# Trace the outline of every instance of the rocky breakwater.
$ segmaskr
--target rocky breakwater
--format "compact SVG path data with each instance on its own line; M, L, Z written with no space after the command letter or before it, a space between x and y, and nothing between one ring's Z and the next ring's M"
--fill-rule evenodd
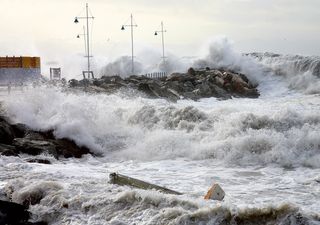
M9 119L5 117L3 112L1 112L0 119L0 157L6 157L8 156L19 157L22 153L30 155L23 158L25 162L32 163L36 163L51 164L50 157L47 157L48 154L53 156L58 159L62 157L68 158L73 157L79 158L85 154L92 154L88 148L78 146L74 141L64 138L61 139L55 138L52 130L46 131L35 131L22 124L12 124ZM45 192L53 187L50 185L44 186L47 182L43 182L37 185L40 187L31 192L26 192L24 197L13 199L12 196L0 194L0 225L4 224L9 225L45 225L48 223L44 221L38 222L32 222L35 218L29 211L29 206L38 204L45 195ZM43 156L37 156L41 154Z
M80 158L82 155L90 153L89 149L85 147L81 147L77 146L75 142L71 140L65 138L59 139L55 138L52 130L48 131L35 131L22 124L11 124L7 118L0 116L0 155L11 156L17 156L21 153L23 153L31 155L48 154L52 155L56 158L63 157L67 158L72 157ZM35 159L30 159L30 162L51 163L47 160Z
M131 76L124 79L119 76L103 76L98 79L88 81L84 80L79 81L75 80L70 80L68 85L72 88L86 87L86 90L90 92L103 92L112 93L121 89L128 89L128 88L140 91L153 98L165 98L174 101L181 99L188 99L197 100L204 98L215 97L221 99L228 99L234 97L242 97L255 98L259 97L259 92L257 89L257 85L252 83L247 77L246 75L229 70L223 69L212 69L208 68L201 70L195 70L191 68L185 73L174 73L166 77L158 79L154 79L144 76Z

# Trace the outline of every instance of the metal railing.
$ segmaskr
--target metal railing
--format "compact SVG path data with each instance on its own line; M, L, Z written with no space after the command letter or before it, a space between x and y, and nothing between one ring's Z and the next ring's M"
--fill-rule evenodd
M158 79L165 78L167 77L167 73L165 72L152 72L154 73L149 73L142 75L152 79Z

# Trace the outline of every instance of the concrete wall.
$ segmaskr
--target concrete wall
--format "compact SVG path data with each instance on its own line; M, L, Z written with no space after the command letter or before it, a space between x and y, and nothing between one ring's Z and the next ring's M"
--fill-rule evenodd
M0 84L18 83L22 83L29 82L40 78L41 76L41 69L39 68L0 68Z

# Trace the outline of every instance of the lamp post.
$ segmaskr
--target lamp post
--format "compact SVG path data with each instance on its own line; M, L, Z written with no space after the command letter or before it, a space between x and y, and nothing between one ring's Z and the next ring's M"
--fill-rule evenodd
M134 54L133 39L133 28L138 26L136 25L138 24L133 24L133 18L132 13L130 17L131 21L130 24L126 24L122 25L121 30L125 30L125 27L130 27L131 29L131 44L132 58L131 56L132 60L131 59L132 63L131 61L132 65L132 76L134 73Z
M85 55L87 55L87 50L86 41L86 37L85 26L83 26L83 33L82 34L78 34L77 37L78 38L80 38L80 36L84 36L84 43L85 51Z
M168 31L164 30L163 26L163 22L161 22L161 30L159 31L155 31L154 35L157 36L159 32L160 33L162 34L162 56L163 62L165 62L165 58L164 43L164 33Z
M86 47L86 56L84 57L87 57L87 71L83 71L84 80L86 78L85 75L85 73L88 73L88 79L91 73L93 79L94 77L93 73L90 69L90 57L93 57L91 56L90 55L90 49L89 32L89 19L94 19L94 17L89 15L88 3L86 3L86 16L84 17L75 17L74 23L79 23L78 19L86 19L86 30L87 28L86 37L87 35L86 42L87 40Z

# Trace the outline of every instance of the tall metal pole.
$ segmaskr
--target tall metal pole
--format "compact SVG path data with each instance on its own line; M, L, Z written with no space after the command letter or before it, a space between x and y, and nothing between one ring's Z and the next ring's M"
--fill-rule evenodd
M161 20L161 27L162 39L162 43L163 57L163 62L165 62L165 58L164 47L164 34L163 23Z
M168 31L164 30L163 20L162 22L161 20L161 30L159 31L155 31L155 35L158 35L159 32L161 32L162 44L162 57L164 64L165 62L165 55L164 40L164 33Z
M90 57L93 57L91 56L90 55L90 44L89 23L89 19L94 19L93 15L89 16L89 10L88 3L86 3L86 16L84 17L75 17L74 23L79 23L78 19L86 19L86 28L87 32L85 34L85 29L84 27L84 31L85 47L85 57L87 57L87 71L83 71L84 80L86 78L85 75L86 72L88 74L88 78L90 78L90 73L93 79L94 77L93 73L90 69Z
M133 17L131 13L131 40L132 54L132 76L134 73L134 54L133 39Z
M130 24L127 25L127 24L122 25L121 30L125 30L125 27L130 27L131 29L131 53L132 51L131 60L131 65L132 63L131 68L132 66L131 70L133 76L134 72L134 52L133 37L133 28L138 26L135 23L134 25L133 16L131 13L130 18Z
M87 68L88 70L87 71L89 77L90 65L90 53L89 38L89 22L88 7L88 3L86 3L86 12L87 28Z
M87 49L86 36L85 26L83 26L83 31L84 43L85 51L85 55L87 55Z

